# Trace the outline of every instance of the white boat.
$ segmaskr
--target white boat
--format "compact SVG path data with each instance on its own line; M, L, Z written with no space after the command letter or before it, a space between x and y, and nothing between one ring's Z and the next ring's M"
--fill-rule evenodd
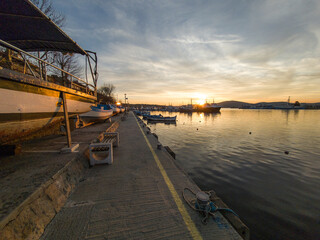
M109 118L112 117L113 113L113 109L111 109L109 105L99 104L96 106L91 106L91 111L84 113L79 115L81 121L82 121L87 124L89 123L101 121L104 121Z

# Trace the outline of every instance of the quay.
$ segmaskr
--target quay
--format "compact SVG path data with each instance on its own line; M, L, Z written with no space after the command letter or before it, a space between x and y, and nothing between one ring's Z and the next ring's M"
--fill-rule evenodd
M33 189L34 193L17 206L12 207L11 212L5 212L1 209L2 216L0 225L1 239L119 239L249 239L248 228L241 236L220 212L215 212L215 219L211 217L206 225L201 223L202 216L187 205L182 196L183 189L187 187L196 192L201 191L164 148L159 149L158 139L152 134L147 133L148 129L144 124L139 122L133 113L129 113L125 120L119 117L111 123L96 124L82 129L75 130L72 134L73 140L80 143L79 153L57 153L52 150L46 153L40 146L54 146L53 142L60 142L55 138L51 138L28 145L19 157L22 164L28 164L28 159L37 158L43 169L46 163L56 170L56 174L42 176L47 182ZM117 128L120 135L120 145L113 150L114 160L112 165L96 165L91 168L88 167L88 144L102 132L109 128L113 131ZM30 150L31 146L39 151ZM7 192L11 191L8 184ZM59 137L61 141L66 138ZM35 179L36 174L30 178Z

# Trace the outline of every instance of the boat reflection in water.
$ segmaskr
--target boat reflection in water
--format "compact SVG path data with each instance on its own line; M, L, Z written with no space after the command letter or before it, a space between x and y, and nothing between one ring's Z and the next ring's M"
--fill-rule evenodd
M177 125L176 121L153 121L147 120L147 123L152 125L159 124L173 125L177 126Z

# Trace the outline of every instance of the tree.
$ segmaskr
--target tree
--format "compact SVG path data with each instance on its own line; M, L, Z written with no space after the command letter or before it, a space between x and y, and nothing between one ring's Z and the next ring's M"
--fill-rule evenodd
M115 87L114 85L109 83L110 84L105 84L98 89L98 101L101 102L111 103L115 103L115 100L113 96L113 93L115 89Z
M70 73L76 76L80 74L82 70L81 66L79 65L77 57L73 54L67 53L56 52L52 54L55 62L61 69ZM54 72L64 78L67 78L66 74L56 69L55 68Z
M98 89L98 91L99 93L104 95L108 97L113 97L113 93L115 89L115 86L114 85L109 83L110 84L105 84Z
M62 14L58 12L53 8L51 0L31 0L41 11L60 27L64 26L65 22L65 16Z
M296 101L294 104L294 106L300 106L301 105L299 101Z

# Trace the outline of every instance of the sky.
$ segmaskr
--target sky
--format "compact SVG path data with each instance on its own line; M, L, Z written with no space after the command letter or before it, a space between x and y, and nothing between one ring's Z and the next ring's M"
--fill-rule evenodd
M230 100L244 101L254 103L262 101L287 101L289 95L292 101L309 102L320 102L320 0L164 0L53 0L54 8L66 16L66 24L63 30L81 46L85 49L97 52L99 77L98 86L110 83L116 87L115 96L122 101L126 92L130 103L170 104L177 105L190 103L190 99L205 99L209 102L218 102Z

